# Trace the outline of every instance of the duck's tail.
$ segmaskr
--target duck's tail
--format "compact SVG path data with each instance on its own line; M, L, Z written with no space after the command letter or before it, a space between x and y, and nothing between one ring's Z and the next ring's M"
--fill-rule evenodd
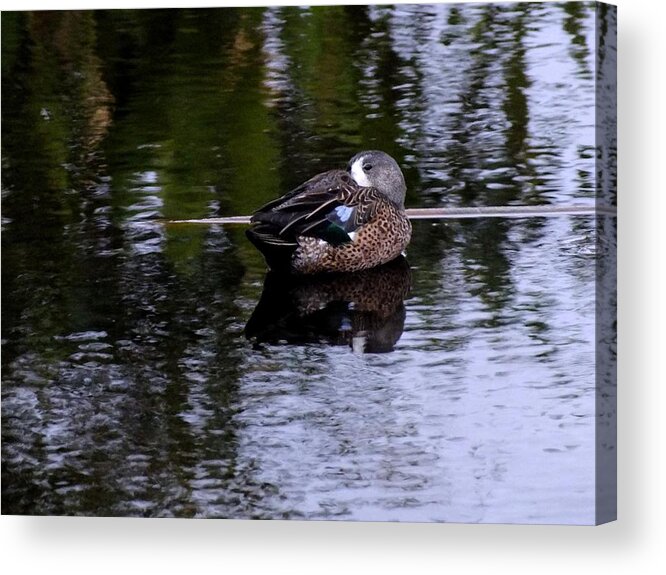
M298 246L297 242L293 240L288 240L278 236L276 227L269 224L257 223L246 230L246 235L251 242L256 246L263 255L269 268L274 271L283 272L291 270L292 257Z

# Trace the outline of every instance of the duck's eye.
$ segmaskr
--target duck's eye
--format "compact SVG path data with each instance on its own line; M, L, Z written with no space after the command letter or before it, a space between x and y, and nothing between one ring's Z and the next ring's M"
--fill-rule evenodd
M370 164L367 163L362 166L363 170L367 172L371 170L374 167Z

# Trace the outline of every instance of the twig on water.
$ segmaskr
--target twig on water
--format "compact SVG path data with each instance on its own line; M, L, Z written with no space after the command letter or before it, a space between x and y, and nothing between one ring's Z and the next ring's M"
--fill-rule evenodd
M506 218L545 217L571 215L591 216L598 215L616 216L616 208L607 206L592 206L574 205L566 206L545 205L541 206L498 206L476 207L430 208L410 208L405 211L410 219L452 219L497 217ZM249 225L251 216L231 216L229 217L221 217L194 219L166 220L165 224L231 225Z

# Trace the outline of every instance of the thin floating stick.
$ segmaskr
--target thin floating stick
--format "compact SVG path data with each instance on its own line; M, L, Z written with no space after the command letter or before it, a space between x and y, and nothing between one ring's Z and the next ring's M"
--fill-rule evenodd
M562 215L593 215L597 214L616 215L616 209L609 207L601 207L577 205L568 206L550 205L534 206L496 206L474 207L444 208L422 208L406 209L407 214L410 219L425 219L438 218L447 219L493 217L513 218L530 217L544 217Z
M616 208L605 206L590 206L576 205L566 206L546 205L540 206L498 206L476 207L430 208L412 208L406 209L406 213L409 218L414 220L421 219L449 219L497 217L508 218L543 217L570 215L616 215ZM194 219L170 220L165 221L166 224L233 225L249 225L251 216L231 216L225 217Z

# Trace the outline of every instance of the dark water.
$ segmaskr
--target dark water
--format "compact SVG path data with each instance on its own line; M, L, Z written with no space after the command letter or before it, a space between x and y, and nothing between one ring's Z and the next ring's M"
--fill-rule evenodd
M599 251L613 245L615 220L575 217L416 222L406 261L343 281L281 282L266 274L264 262L238 227L164 225L160 219L246 214L321 170L341 166L360 149L380 148L395 156L407 175L409 207L556 204L614 203L614 173L597 169L594 158L612 158L614 147L599 146L595 125L595 79L603 83L604 59L614 58L613 15L590 4L459 5L21 13L2 14L2 513L25 514L499 522L591 523L595 521L595 415L600 409L595 353L613 358L615 336L599 327L598 305L613 306L613 295L597 298L597 279L611 286L613 265L599 266Z

